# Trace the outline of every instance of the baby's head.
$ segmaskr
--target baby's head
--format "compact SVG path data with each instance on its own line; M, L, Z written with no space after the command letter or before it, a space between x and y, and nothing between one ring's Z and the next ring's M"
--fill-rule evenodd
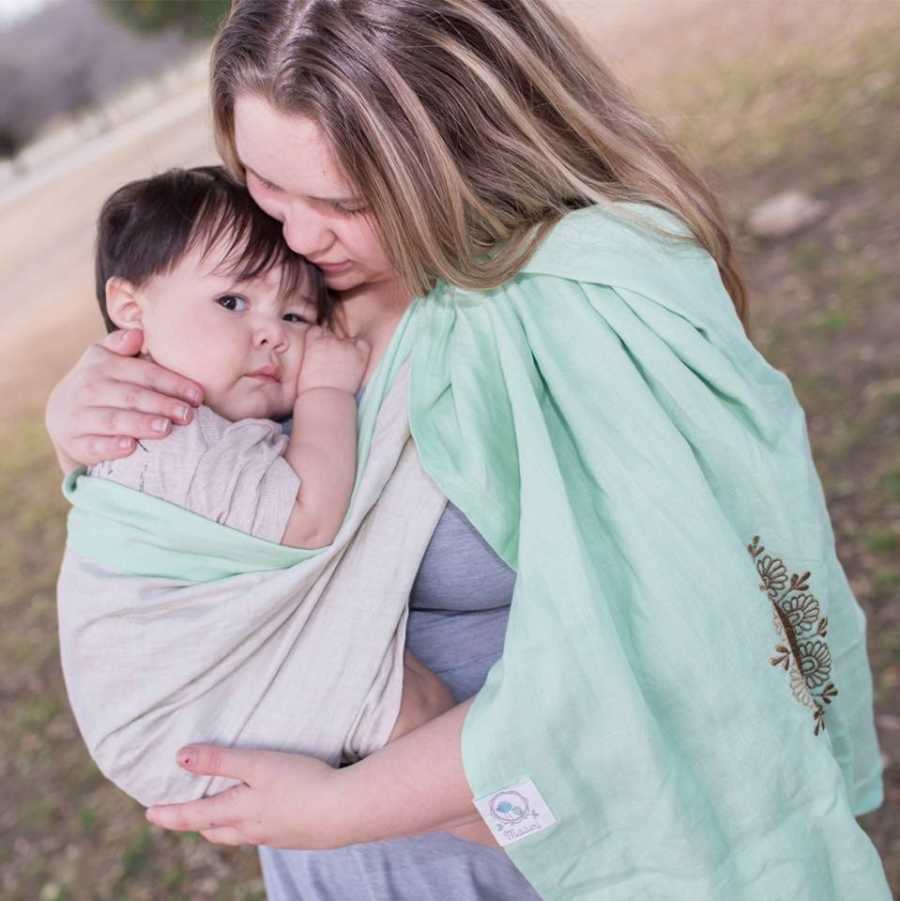
M290 250L283 241L280 223L260 211L244 188L231 180L221 167L177 169L120 187L105 203L99 218L96 254L96 293L107 329L143 329L143 355L195 381L204 388L204 402L226 419L279 418L289 415L295 401L306 332L310 324L330 324L334 306L318 270Z

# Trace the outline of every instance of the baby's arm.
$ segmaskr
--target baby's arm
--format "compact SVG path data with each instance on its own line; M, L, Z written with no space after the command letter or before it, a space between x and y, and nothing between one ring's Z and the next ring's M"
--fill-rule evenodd
M307 548L324 547L332 542L346 514L356 475L357 415L356 393L359 389L369 356L369 347L364 341L342 339L316 326L307 333L304 357L293 414L293 432L284 457L303 481L281 542L286 545Z

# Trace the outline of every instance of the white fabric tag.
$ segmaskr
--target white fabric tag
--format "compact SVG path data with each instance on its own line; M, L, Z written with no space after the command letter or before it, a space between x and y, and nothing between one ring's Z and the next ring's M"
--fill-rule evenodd
M473 801L476 808L492 832L498 844L504 847L515 842L528 835L537 833L554 825L558 822L532 781L528 779Z

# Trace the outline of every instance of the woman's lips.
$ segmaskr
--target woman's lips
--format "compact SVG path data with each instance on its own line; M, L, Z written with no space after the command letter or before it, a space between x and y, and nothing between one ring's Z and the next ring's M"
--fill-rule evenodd
M350 260L339 263L319 263L315 264L324 272L329 273L336 273L349 268L352 264Z

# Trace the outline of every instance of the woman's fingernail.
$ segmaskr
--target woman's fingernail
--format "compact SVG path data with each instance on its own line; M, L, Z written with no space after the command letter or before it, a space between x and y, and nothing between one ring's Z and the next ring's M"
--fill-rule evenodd
M186 406L179 406L177 409L177 417L183 421L188 422L190 415L190 409Z
M118 442L118 447L123 450L127 450L132 448L132 439L128 438L121 438Z
M157 418L153 420L152 425L153 430L160 433L164 433L168 430L169 424L169 420L165 418Z
M188 392L188 398L190 402L196 405L200 405L202 398L202 393L197 389L190 389Z

